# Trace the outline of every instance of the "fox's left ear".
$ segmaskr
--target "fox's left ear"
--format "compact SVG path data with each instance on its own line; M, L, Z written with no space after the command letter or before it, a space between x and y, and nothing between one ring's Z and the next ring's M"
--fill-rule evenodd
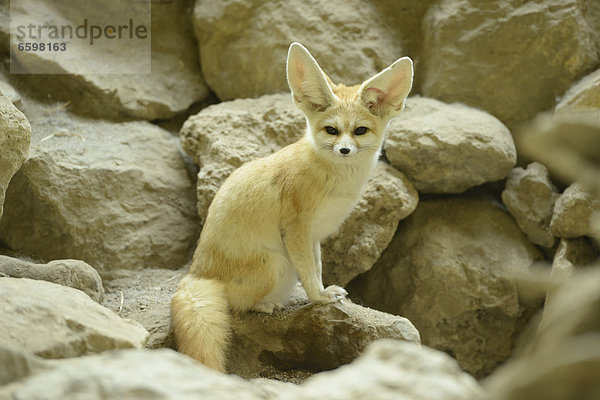
M374 114L384 118L392 118L398 115L403 109L405 100L409 93L412 87L413 75L413 61L408 57L402 57L385 69L373 77L364 82L361 86L358 93L359 97L365 106Z

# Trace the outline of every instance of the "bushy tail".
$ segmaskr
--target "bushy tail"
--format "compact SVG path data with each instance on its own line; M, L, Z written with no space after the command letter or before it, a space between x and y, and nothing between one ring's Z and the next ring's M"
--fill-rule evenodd
M225 355L231 327L231 317L226 297L224 284L218 281L198 278L191 274L189 274L183 278L171 303L171 317L172 327L174 331L175 343L179 351L201 362L211 368L225 372Z

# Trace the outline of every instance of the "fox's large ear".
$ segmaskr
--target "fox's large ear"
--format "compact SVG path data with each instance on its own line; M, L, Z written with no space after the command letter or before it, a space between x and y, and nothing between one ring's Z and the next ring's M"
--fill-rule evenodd
M382 71L362 84L358 93L359 97L365 106L374 114L384 118L392 118L399 114L403 109L405 100L409 93L412 87L413 75L413 61L408 57L402 57Z
M331 82L321 69L315 60L305 47L295 41L290 46L287 61L287 78L292 94L293 99L297 106L304 111L323 111L334 104L335 96L329 83Z

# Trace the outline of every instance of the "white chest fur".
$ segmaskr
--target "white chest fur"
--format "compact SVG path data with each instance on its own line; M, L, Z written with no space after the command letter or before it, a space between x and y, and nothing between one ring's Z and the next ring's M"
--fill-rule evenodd
M349 215L360 196L369 178L374 167L375 162L369 162L358 165L341 165L336 167L334 171L329 172L330 185L330 189L316 210L312 224L312 231L314 240L321 241L328 236L335 233L345 218Z

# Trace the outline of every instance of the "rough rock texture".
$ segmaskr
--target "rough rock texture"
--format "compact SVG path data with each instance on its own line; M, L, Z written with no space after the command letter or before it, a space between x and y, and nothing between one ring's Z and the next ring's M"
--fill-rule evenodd
M559 113L564 112L570 112L575 109L600 109L600 68L594 72L586 76L573 85L564 95L559 103L555 106L555 112Z
M338 233L334 234L323 242L322 246L325 250L322 255L323 271L323 280L328 284L345 285L358 275L370 269L379 258L392 239L397 228L398 222L412 213L418 204L418 194L409 180L402 174L387 164L379 163L361 198L350 215L340 228Z
M152 350L125 350L109 352L103 354L62 361L53 368L33 375L24 380L0 388L0 398L13 398L37 400L70 400L83 399L90 400L115 399L132 400L136 399L153 400L185 400L190 399L223 400L268 399L266 393L260 387L238 377L225 375L209 369L187 357L168 349Z
M6 276L16 278L25 278L38 280L42 280L81 290L97 302L102 301L104 294L104 288L98 272L85 262L78 260L55 260L45 264L38 264L0 255L0 276Z
M500 2L482 2L475 0L442 0L430 8L423 22L424 36L423 94L449 102L458 101L484 109L508 124L529 119L539 112L553 107L555 98L568 89L573 81L596 65L599 59L598 36L589 18L587 2L579 0L545 0L530 2L511 0Z
M518 167L513 169L508 176L505 188L502 194L502 201L516 221L519 227L531 242L548 248L554 246L555 238L551 232L549 227L553 212L555 202L559 195L556 188L550 179L548 171L542 164L534 162L528 165L525 169Z
M47 282L22 278L0 278L0 342L16 347L46 358L66 358L113 349L136 347L143 347L149 333L137 323L125 321L107 309L99 305L82 292L78 290Z
M10 101L17 109L22 110L23 106L21 97L19 93L15 89L9 81L3 72L2 68L0 66L0 93L7 97Z
M200 167L198 178L198 212L201 219L205 218L210 204L217 190L230 173L244 163L254 159L266 156L299 139L303 136L306 123L303 115L292 102L290 93L263 96L256 99L241 99L209 106L196 115L189 118L184 124L180 133L182 147L196 162Z
M198 42L203 73L208 84L221 100L258 96L288 90L284 61L290 42L298 41L305 45L335 83L357 84L374 75L404 54L399 40L390 35L386 22L373 4L358 0L312 0L308 2L285 2L275 3L263 0L225 0L220 2L200 1L196 3L193 16L193 22Z
M487 113L459 104L446 104L431 98L412 97L408 99L403 113L392 122L385 146L386 155L392 164L406 175L421 193L460 193L471 187L491 181L502 180L516 163L516 151L510 132L501 122Z
M593 211L600 211L600 199L587 192L580 184L574 183L566 189L556 202L554 208L554 213L551 221L550 228L553 234L558 237L569 238L573 238L586 235L592 236L591 219Z
M333 369L350 362L360 355L367 345L381 337L420 343L419 333L409 320L359 306L348 301L322 305L309 304L304 291L298 287L291 304L283 310L272 315L257 313L247 313L235 315L233 322L233 335L227 368L228 372L248 378L254 378L273 373L273 369L283 372L292 369L301 369L313 372Z
M185 122L180 133L183 148L200 166L197 185L198 207L199 214L202 219L206 217L210 203L219 187L232 171L244 163L270 154L298 140L304 133L305 122L303 115L293 104L289 94L264 95L257 99L244 99L221 103L208 107ZM369 269L387 246L396 229L398 221L412 212L418 200L418 194L404 175L381 163L368 184L364 194L351 215L336 234L322 244L322 256L325 280L334 284L343 285L360 273Z
M113 123L82 118L55 108L47 108L28 102L25 108L34 129L30 155L12 182L7 193L5 216L0 222L0 237L11 249L45 260L71 258L84 260L104 275L117 268L138 269L151 266L177 268L185 264L196 242L199 223L195 217L196 213L193 186L173 137L167 132L147 122Z
M600 394L600 320L597 316L600 312L600 270L598 266L585 273L580 273L564 283L545 307L544 318L538 332L538 336L532 344L530 353L508 363L483 383L487 393L480 399L493 400L523 400L535 398L554 400L568 400L575 399L590 400L597 399Z
M462 371L454 360L446 354L429 348L408 343L389 340L381 340L370 345L362 356L351 364L334 371L321 373L309 379L301 386L296 395L288 398L303 400L318 400L324 397L333 400L362 399L397 400L438 400L467 399L483 393L478 383L469 375Z
M514 337L521 330L522 321L540 307L544 295L517 284L518 277L529 272L529 266L542 255L526 239L509 214L488 200L476 197L448 197L421 200L415 212L400 224L397 234L372 270L354 280L347 288L351 296L357 297L369 306L409 318L419 330L423 344L448 352L456 358L463 369L478 377L485 376L510 355Z
M91 53L87 41L76 48L77 42L69 43L68 54L75 58L73 64L53 61L52 52L15 52L18 59L57 73L53 75L25 75L21 77L25 85L34 88L31 92L43 99L47 94L54 100L68 101L74 110L85 115L109 118L132 118L147 119L168 118L184 111L192 104L208 96L208 89L203 79L200 67L188 11L192 1L185 0L174 2L152 2L151 7L151 50L147 53L139 55L127 40L115 40L110 43L115 45L106 51L98 50L103 54ZM16 21L43 21L47 24L69 24L73 26L81 25L81 15L89 16L91 25L94 21L109 21L113 24L122 20L122 15L111 15L112 10L122 10L119 0L96 4L90 1L74 2L41 2L34 0L18 0L11 9L11 17ZM102 57L103 65L125 69L128 74L111 74L85 73L86 68L98 66L98 57ZM137 62L151 54L151 74L138 74ZM8 33L9 25L1 25L0 29ZM66 3L68 7L57 7Z
M0 147L2 150L2 155L0 159L0 219L2 219L5 194L9 183L14 175L21 166L27 156L29 148L31 136L31 128L29 122L22 112L17 109L6 96L0 93Z

